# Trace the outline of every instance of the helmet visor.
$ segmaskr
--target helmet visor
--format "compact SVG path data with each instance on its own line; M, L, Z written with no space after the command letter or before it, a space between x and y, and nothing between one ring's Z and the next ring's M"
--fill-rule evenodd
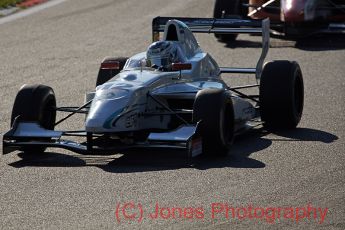
M156 56L157 55L149 57L147 61L148 61L148 65L151 67L153 66L162 67L166 67L170 65L171 64L168 57L162 57L158 55Z

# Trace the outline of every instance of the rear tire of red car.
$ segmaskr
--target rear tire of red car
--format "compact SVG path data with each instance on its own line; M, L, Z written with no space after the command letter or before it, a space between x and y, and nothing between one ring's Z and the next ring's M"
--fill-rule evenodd
M197 93L193 107L193 122L201 122L201 128L200 132L202 139L202 148L203 154L215 156L226 156L233 141L234 137L234 111L231 97L229 93L221 89L203 89Z
M261 119L265 128L272 129L288 129L295 128L300 121L302 115L304 102L304 88L302 72L298 63L288 61L280 60L266 63L262 73L260 85L260 111Z
M222 18L223 16L223 10L226 17L227 16L233 18L237 18L242 19L240 18L245 18L247 14L241 5L245 2L249 2L248 1L238 0L216 0L215 3L214 8L214 12L213 14L214 18ZM235 41L238 35L239 34L215 34L215 37L224 42L231 42Z
M52 130L54 129L56 118L56 101L54 92L51 87L39 84L34 85L23 85L17 94L13 107L12 111L11 120L11 126L12 126L16 118L21 122L36 122L45 129ZM43 147L25 147L21 150L28 153L42 153L47 148ZM25 139L22 140L25 141Z
M112 61L117 61L120 63L120 67L118 70L110 69L104 69L100 68L98 74L96 82L96 87L103 84L108 81L120 72L123 68L125 64L128 59L127 57L107 57L101 62L103 63L111 60Z

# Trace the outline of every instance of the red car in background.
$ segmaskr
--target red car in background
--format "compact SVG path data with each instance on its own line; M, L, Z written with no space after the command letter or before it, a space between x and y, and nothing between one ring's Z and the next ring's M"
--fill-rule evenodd
M340 33L345 34L345 0L216 0L214 8L214 18L229 18L258 19L270 18L271 22L271 29L274 34L290 36L304 36L319 33ZM222 40L228 41L235 40L238 35L221 35L217 34L216 36Z

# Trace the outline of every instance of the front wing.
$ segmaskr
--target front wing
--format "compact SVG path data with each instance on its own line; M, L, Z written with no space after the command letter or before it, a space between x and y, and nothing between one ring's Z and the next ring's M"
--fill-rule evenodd
M188 158L194 157L202 153L202 141L198 131L199 130L200 122L196 125L184 125L177 128L177 129L166 132L154 133L150 133L146 141L128 144L119 144L109 145L102 147L92 145L93 138L97 138L97 135L80 131L60 131L48 130L33 122L19 122L15 121L10 131L7 132L3 137L3 154L7 154L17 150L24 151L28 148L39 147L47 148L48 147L66 149L81 154L95 154L100 155L109 154L114 154L131 149L140 149L144 148L148 149L157 148L166 148L186 151ZM64 136L79 136L86 137L86 141L81 143L75 141L63 139Z

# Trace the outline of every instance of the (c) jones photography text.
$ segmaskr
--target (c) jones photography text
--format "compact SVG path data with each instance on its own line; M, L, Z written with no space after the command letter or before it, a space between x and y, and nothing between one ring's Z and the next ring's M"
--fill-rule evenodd
M329 208L315 207L311 204L297 207L263 207L251 205L251 204L243 206L232 206L227 203L212 203L206 207L206 206L191 207L173 206L167 206L161 205L157 202L154 206L146 207L140 203L130 202L116 204L115 216L118 223L122 221L134 221L141 222L145 219L154 220L167 220L171 219L178 220L201 220L205 219L218 220L226 219L227 220L261 220L270 223L275 223L280 220L289 220L295 223L299 223L301 221L307 221L322 224L325 220Z

